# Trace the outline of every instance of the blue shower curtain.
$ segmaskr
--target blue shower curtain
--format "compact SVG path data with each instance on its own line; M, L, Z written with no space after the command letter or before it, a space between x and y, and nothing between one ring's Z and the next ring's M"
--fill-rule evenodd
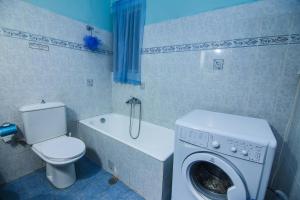
M143 36L145 20L146 4L146 0L118 0L112 4L113 22L113 74L115 82L132 84L137 85L141 84L141 56Z

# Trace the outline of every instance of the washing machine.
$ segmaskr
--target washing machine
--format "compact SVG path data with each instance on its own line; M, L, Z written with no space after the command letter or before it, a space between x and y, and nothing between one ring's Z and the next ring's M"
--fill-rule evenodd
M260 119L233 115L202 110L195 110L176 121L176 134L173 173L172 194L172 200L264 200L273 161L277 143L272 131L267 121Z

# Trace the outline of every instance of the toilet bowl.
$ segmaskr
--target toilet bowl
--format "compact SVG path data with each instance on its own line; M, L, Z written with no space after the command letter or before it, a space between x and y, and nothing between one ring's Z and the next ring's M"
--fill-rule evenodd
M68 187L73 184L76 180L76 176L74 162L81 158L85 153L85 144L80 140L76 138L64 136L54 138L32 145L32 150L42 159L46 162L46 175L48 179L55 187L60 188L64 188Z
M74 162L81 158L85 153L85 144L80 140L76 138L66 136L67 132L66 109L64 104L60 102L54 102L46 103L43 100L42 103L22 106L19 110L21 114L24 127L24 131L23 131L25 138L27 144L31 145L32 150L43 160L46 162L46 176L53 185L58 188L65 188L73 184L76 180L76 174L74 164Z

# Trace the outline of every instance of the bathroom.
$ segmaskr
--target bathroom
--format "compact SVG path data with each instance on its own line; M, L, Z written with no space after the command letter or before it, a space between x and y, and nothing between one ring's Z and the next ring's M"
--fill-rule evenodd
M163 0L0 0L0 199L139 199L156 200L160 199L185 200L203 199L254 200L300 200L300 63L300 0L294 0ZM259 144L261 153L258 160L252 160L252 151L228 146L233 137L247 146ZM200 170L208 171L217 180L226 179L219 190L198 180L201 176ZM193 156L204 152L216 157L203 162L196 168L184 164ZM191 137L207 120L206 132L219 130L222 136L204 134L201 140ZM47 152L57 156L68 156L68 161L46 156L38 150L48 148ZM134 74L126 73L126 64L131 63L134 67ZM133 30L126 35L121 32L125 26ZM192 176L193 169L199 173L197 177ZM58 138L61 143L48 143ZM63 131L51 136L58 128ZM135 15L125 15L135 9ZM129 75L131 79L123 79L123 75ZM189 125L189 134L183 134ZM193 120L196 115L202 119Z

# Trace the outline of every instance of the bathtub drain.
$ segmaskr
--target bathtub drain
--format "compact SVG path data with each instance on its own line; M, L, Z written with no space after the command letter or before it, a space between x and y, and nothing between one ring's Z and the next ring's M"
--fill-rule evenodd
M112 176L109 180L109 182L108 180L109 185L113 185L117 183L118 182L118 178L114 176Z

